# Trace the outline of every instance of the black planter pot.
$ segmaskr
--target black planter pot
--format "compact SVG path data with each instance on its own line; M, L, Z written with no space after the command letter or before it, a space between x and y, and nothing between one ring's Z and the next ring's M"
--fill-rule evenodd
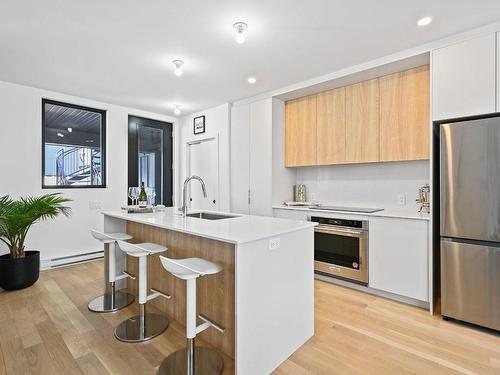
M24 258L11 259L10 254L0 256L0 288L7 290L17 290L26 288L34 284L39 279L40 261L40 251L26 251Z

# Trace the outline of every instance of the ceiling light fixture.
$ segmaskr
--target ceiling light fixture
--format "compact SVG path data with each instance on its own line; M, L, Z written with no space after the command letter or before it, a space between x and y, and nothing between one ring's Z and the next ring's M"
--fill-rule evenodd
M251 84L255 84L257 80L256 79L255 77L249 77L247 80L248 83Z
M417 23L418 26L421 27L429 25L432 22L432 18L428 16L427 16L418 20Z
M70 127L68 127L67 130L70 134L71 133L73 129Z
M233 28L235 31L235 39L238 44L242 44L244 43L246 38L245 37L244 33L248 26L246 23L242 22L237 22L233 24Z
M184 63L184 61L180 60L173 60L172 62L175 66L174 73L176 76L180 76L183 74L182 67Z
M174 114L178 116L181 114L181 110L180 107L182 107L178 104L177 103L174 107Z
M65 136L61 133L57 133L57 136L62 137L63 137Z

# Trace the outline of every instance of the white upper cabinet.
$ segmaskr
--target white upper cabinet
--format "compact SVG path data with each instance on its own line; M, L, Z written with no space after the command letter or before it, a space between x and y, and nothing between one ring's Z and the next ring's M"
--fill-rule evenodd
M496 106L496 46L495 33L479 37L438 49L433 51L432 66L432 86L433 120L439 120L483 114L495 112Z
M429 301L428 284L428 223L424 220L417 220L375 217L370 219L369 226L369 287L393 293L425 302Z

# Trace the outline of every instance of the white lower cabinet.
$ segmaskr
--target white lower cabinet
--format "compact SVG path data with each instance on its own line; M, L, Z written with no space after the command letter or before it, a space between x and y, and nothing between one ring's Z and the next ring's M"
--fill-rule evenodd
M295 210L281 209L273 209L273 216L277 218L280 218L294 220L307 220L309 213L306 211Z
M428 273L428 222L423 220L374 217L369 220L369 287L393 293L425 302L429 302L428 289L429 278Z

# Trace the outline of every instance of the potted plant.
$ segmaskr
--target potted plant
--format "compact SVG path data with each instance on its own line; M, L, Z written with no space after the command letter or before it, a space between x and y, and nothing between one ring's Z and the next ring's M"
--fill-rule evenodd
M16 290L25 288L31 286L38 280L40 265L40 255L39 251L25 251L25 240L31 226L38 221L48 219L54 218L61 214L69 216L70 212L70 208L63 205L71 200L63 197L58 193L43 195L39 197L29 197L16 200L11 199L8 195L0 197L0 240L8 246L10 253L0 256L0 287L6 290Z

